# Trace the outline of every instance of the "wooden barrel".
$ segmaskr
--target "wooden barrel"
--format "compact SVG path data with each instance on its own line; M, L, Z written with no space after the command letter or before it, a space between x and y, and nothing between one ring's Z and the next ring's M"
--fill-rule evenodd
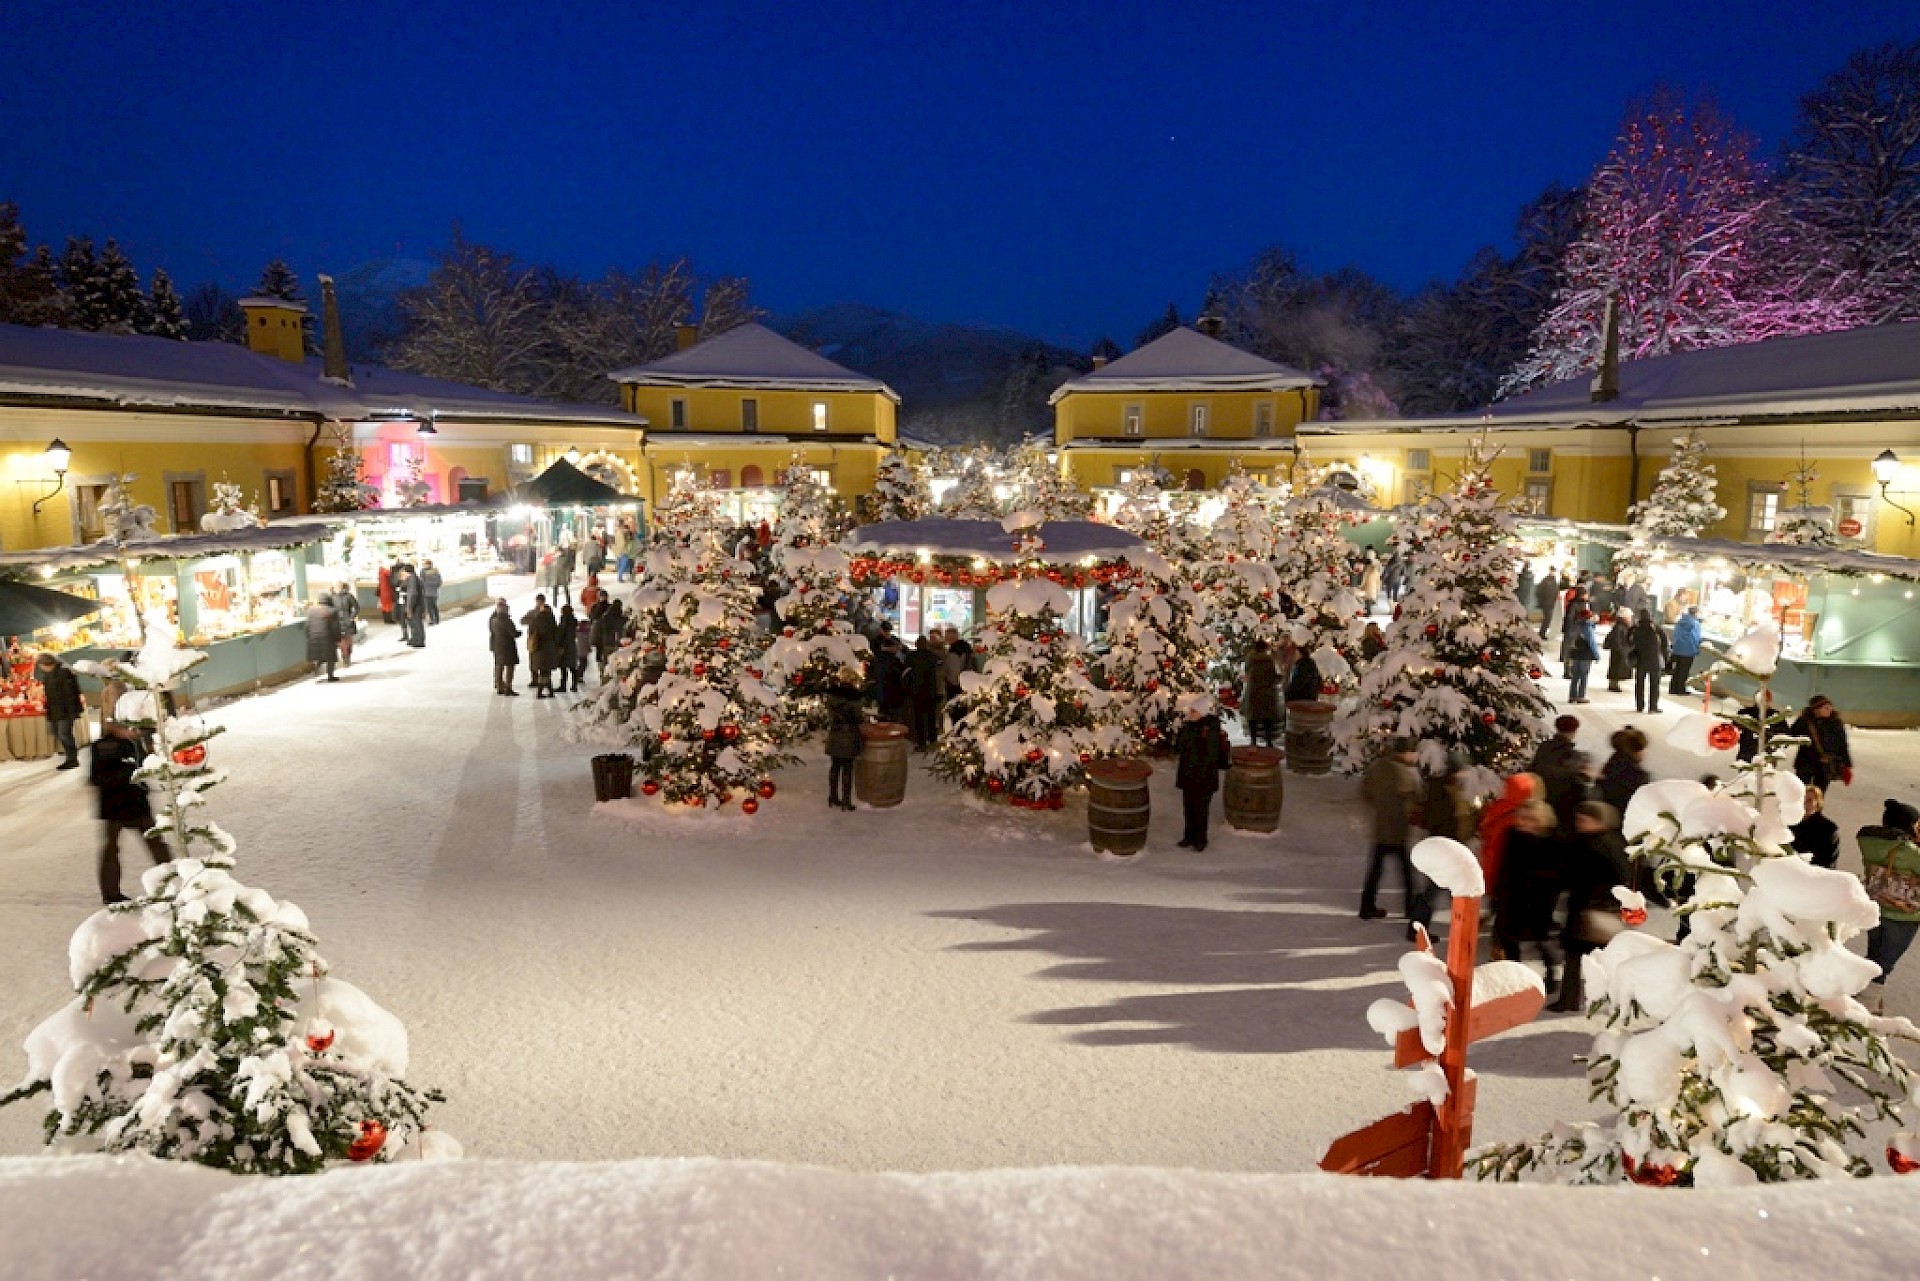
M1153 768L1149 762L1135 757L1096 761L1087 767L1089 794L1088 817L1091 843L1097 850L1128 856L1139 853L1145 846L1150 815L1148 781Z
M1230 826L1240 830L1272 832L1278 828L1284 793L1283 756L1279 750L1265 747L1242 746L1232 749L1232 766L1227 773L1224 798L1225 815Z
M1330 728L1335 706L1332 702L1316 701L1291 701L1287 703L1287 726L1285 734L1285 748L1288 768L1295 773L1318 775L1329 773L1332 765L1332 740Z
M874 808L895 807L902 802L907 781L910 746L907 726L891 722L874 722L862 725L862 752L855 762L854 775L855 793L859 802Z

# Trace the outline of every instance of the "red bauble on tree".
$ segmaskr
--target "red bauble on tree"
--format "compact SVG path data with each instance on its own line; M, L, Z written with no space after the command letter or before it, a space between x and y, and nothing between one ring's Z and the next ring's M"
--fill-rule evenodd
M1029 749L1025 755L1026 761L1030 764L1039 764L1044 758L1044 753L1038 749Z
M196 743L175 750L172 754L172 759L175 764L185 767L197 767L205 761L207 754L205 745Z
M382 1149L387 1137L387 1130L381 1122L371 1119L365 1119L360 1122L359 1135L353 1140L348 1149L349 1160L356 1162L365 1162L370 1160Z
M1483 713L1481 718L1484 724L1491 726L1498 722L1498 716L1493 712L1489 711Z
M757 790L759 797L763 799L770 799L776 794L776 788L774 783L770 780L765 780L759 783Z
M646 797L651 797L657 794L661 789L659 782L657 780L649 779L642 783L641 791Z
M324 1034L311 1034L306 1037L305 1043L309 1052L316 1055L321 1054L330 1048L336 1038L336 1031L330 1027Z
M1716 750L1731 750L1739 746L1740 732L1736 726L1725 721L1714 725L1709 731L1707 737L1709 746Z
M741 809L744 814L751 815L756 814L759 807L757 799L750 797L743 800L741 804Z

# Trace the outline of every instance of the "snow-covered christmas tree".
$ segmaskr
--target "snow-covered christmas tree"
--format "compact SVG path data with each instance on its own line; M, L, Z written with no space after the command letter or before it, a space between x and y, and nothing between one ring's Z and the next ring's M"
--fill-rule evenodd
M1842 545L1835 531L1833 508L1813 505L1811 488L1818 475L1817 469L1803 454L1801 460L1789 476L1797 500L1793 506L1781 508L1777 514L1774 529L1767 534L1766 542L1775 544L1832 548Z
M1349 556L1354 545L1342 534L1350 519L1328 490L1314 488L1287 500L1277 530L1273 564L1283 602L1293 610L1287 626L1292 637L1315 661L1325 685L1332 685L1336 693L1348 691L1360 662L1359 635L1364 628L1363 604L1349 581Z
M185 315L183 302L169 275L162 269L156 268L152 275L145 313L143 332L159 337L184 341L188 336L188 323Z
M1914 1170L1920 1157L1920 1136L1898 1130L1914 1108L1920 1080L1896 1053L1896 1042L1920 1042L1920 1029L1905 1019L1875 1016L1858 998L1879 970L1846 944L1879 921L1878 909L1852 874L1818 867L1791 849L1789 826L1803 817L1805 788L1780 762L1783 740L1766 740L1758 722L1745 726L1764 740L1753 761L1733 763L1742 717L1727 721L1696 713L1675 724L1668 741L1726 761L1734 776L1714 789L1686 778L1657 781L1636 791L1623 828L1633 851L1680 900L1691 930L1678 944L1630 929L1584 960L1591 1016L1603 1025L1586 1063L1593 1094L1613 1112L1606 1121L1563 1125L1533 1141L1482 1148L1473 1158L1472 1171L1484 1179L1712 1187ZM1730 647L1730 667L1764 683L1770 678L1779 650L1779 632L1769 622ZM1628 923L1645 922L1644 896L1617 889Z
M1081 782L1085 763L1123 748L1125 732L1108 719L1110 697L1086 676L1083 643L1064 624L1072 603L1065 589L1043 578L999 582L987 592L988 618L975 643L982 670L962 675L961 720L938 742L934 771L985 796L1005 799L1024 808L1060 808L1063 790Z
M1215 682L1209 670L1216 643L1201 622L1206 604L1187 579L1157 553L1147 549L1129 557L1132 573L1127 590L1111 604L1107 631L1108 649L1100 661L1101 684L1112 697L1106 719L1124 730L1130 741L1129 750L1170 747L1179 722L1178 700L1185 695L1210 693Z
M1487 476L1491 460L1476 446L1467 456L1455 489L1428 497L1405 536L1410 588L1386 633L1387 648L1361 676L1355 697L1341 708L1334 725L1335 746L1345 768L1361 769L1393 738L1419 740L1420 766L1430 777L1443 773L1450 750L1462 749L1481 773L1477 783L1487 793L1497 788L1500 777L1523 767L1546 732L1544 718L1551 706L1536 683L1541 675L1539 637L1528 624L1514 588L1521 561L1512 515Z
M773 572L786 588L776 606L782 627L765 652L765 669L785 700L795 726L825 727L824 692L842 666L862 669L869 645L854 627L849 613L854 590L847 555L827 538L828 494L798 457L788 469L780 517L771 554Z
M933 505L926 478L901 449L889 449L879 464L873 498L873 517L879 521L905 521L918 520L927 514Z
M984 520L999 520L1005 508L1005 499L1001 491L1008 489L1002 475L1002 459L987 446L977 446L971 449L937 451L929 463L930 474L954 482L939 504L938 516L949 519Z
M1051 451L1039 444L1029 442L1016 449L1004 464L1005 482L1011 492L1005 504L1008 509L1037 512L1049 521L1088 519L1093 499L1068 476L1063 474Z
M656 746L642 791L676 805L718 808L738 799L744 813L756 813L760 801L774 795L773 770L792 761L780 748L789 735L779 694L768 680L760 655L765 641L754 620L757 581L750 563L727 556L715 536L682 553L696 558L692 577L675 585L664 608L670 631L659 680L636 691L632 724L635 733L653 735Z
M317 512L328 513L359 511L371 505L375 496L375 489L364 480L361 457L348 432L343 429L332 439L313 507Z
M1204 623L1216 642L1214 677L1225 685L1236 685L1253 642L1273 639L1280 610L1278 577L1271 562L1276 541L1272 521L1248 477L1236 466L1221 487L1225 507L1196 542L1196 561L1188 566L1194 576L1194 587L1204 602Z
M427 506L430 496L430 487L423 475L423 459L416 457L408 459L401 477L395 484L396 497L401 507L414 508Z
M702 542L718 517L710 493L700 485L697 473L690 466L675 469L671 474L668 491L654 509L652 520L653 538L681 547L695 546Z
M206 532L223 532L257 527L261 523L257 507L248 508L242 487L224 480L213 483L209 511L201 517L201 529Z
M1152 463L1131 469L1120 485L1109 518L1112 524L1138 536L1165 558L1170 516L1166 490L1171 478L1165 470Z
M122 543L142 541L160 537L160 532L156 526L157 513L152 506L136 502L130 492L130 485L139 478L133 473L111 475L98 506L104 532L103 541Z
M86 666L93 676L118 676L129 688L116 710L118 720L150 733L156 749L137 773L159 801L157 828L174 857L144 874L142 896L99 911L80 926L68 950L75 999L28 1036L28 1078L0 1104L50 1095L47 1142L60 1151L140 1152L247 1173L307 1173L341 1161L389 1161L404 1148L426 1156L457 1156L459 1145L425 1126L427 1107L442 1096L408 1086L405 1027L357 988L331 976L303 912L234 877L235 841L206 815L206 794L227 777L208 763L208 742L220 731L194 718L165 714L165 694L205 653L174 648L171 628L157 619L134 662Z
M1658 538L1694 538L1726 517L1726 509L1717 502L1717 472L1707 458L1707 447L1693 431L1685 437L1675 439L1673 451L1666 466L1661 470L1647 499L1629 508L1630 544L1615 554L1615 572L1643 571L1652 556L1651 543Z
M649 669L663 669L674 628L669 611L683 588L704 578L707 552L703 548L678 548L664 542L647 548L637 563L636 583L623 614L625 621L619 645L608 657L604 678L589 696L576 700L569 709L563 732L568 741L611 747L622 747L655 740L658 734L646 730L636 719L639 699Z

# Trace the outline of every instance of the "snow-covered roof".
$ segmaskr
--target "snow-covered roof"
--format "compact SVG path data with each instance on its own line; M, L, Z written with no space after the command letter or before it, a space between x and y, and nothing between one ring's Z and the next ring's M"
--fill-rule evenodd
M1134 448L1153 453L1184 451L1189 452L1293 452L1296 448L1293 437L1234 437L1174 437L1166 438L1144 437L1110 437L1067 441L1058 447L1067 450L1108 450Z
M1037 554L1016 555L1013 536L996 520L924 519L913 521L880 522L857 528L844 542L855 553L976 557L998 563L1037 559L1050 564L1072 564L1091 556L1101 560L1112 560L1137 552L1147 546L1138 536L1114 526L1088 521L1048 521L1038 528L1043 547Z
M1051 396L1049 403L1056 403L1069 394L1089 392L1220 391L1290 390L1321 385L1319 380L1299 370L1262 358L1182 326L1101 368L1063 383Z
M1678 353L1625 362L1620 369L1618 398L1595 403L1589 374L1533 390L1474 413L1407 419L1362 420L1304 425L1303 431L1332 434L1404 430L1476 430L1484 425L1496 428L1608 426L1667 422L1676 425L1813 415L1920 412L1920 321Z
M171 535L123 543L104 541L78 546L59 546L0 554L0 572L32 570L54 573L128 561L137 562L160 559L188 561L222 555L283 549L325 540L331 533L331 524L311 519L294 526L285 523L220 532Z
M742 325L651 362L613 371L608 376L619 383L647 386L781 390L875 392L899 403L900 397L884 382L848 369L758 323Z
M284 416L358 420L387 418L556 422L642 428L646 420L613 407L547 401L370 365L353 365L351 387L328 381L318 358L297 365L232 344L0 325L0 398L46 398L133 409L241 410Z
M257 306L262 307L275 307L305 313L309 310L304 302L292 300L270 295L250 295L237 299L237 305L243 307Z
M1920 581L1920 560L1904 557L1840 548L1782 544L1753 544L1730 540L1669 538L1652 540L1653 550L1673 557L1691 560L1721 560L1731 564L1782 569L1801 574L1827 572L1850 576L1880 575L1910 581Z

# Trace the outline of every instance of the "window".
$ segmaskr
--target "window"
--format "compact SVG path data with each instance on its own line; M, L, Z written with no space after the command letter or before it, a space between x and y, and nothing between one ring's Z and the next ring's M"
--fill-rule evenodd
M1835 534L1843 543L1856 546L1871 546L1874 537L1873 498L1869 492L1849 492L1836 485L1832 497Z
M1269 438L1274 434L1275 414L1274 405L1270 400L1256 403L1255 410L1254 435L1261 438Z
M710 488L719 489L732 488L732 476L731 469L723 468L714 468L709 470L707 483Z
M1190 468L1185 474L1183 488L1188 491L1201 491L1207 489L1207 482L1205 472L1199 468Z
M1525 510L1535 515L1549 515L1551 507L1552 481L1544 479L1527 479L1524 484L1522 503Z
M508 461L511 466L532 466L534 462L534 448L531 443L524 444L509 444L508 449Z
M290 471L270 471L265 473L264 494L266 502L266 513L269 517L293 512L296 508L294 472Z
M108 486L103 484L81 484L73 486L74 504L79 528L80 542L96 542L105 536L104 523L100 515L99 504L104 499Z
M1431 470L1431 457L1429 449L1409 449L1407 456L1406 469L1411 472L1426 472Z
M1136 437L1143 435L1144 429L1144 406L1139 403L1125 404L1123 411L1124 435Z
M388 444L388 471L405 472L417 457L424 463L424 446L420 446L417 454L415 444L408 442L393 442Z
M1195 437L1206 437L1208 432L1210 405L1204 404L1195 404L1190 407L1190 434Z
M812 405L812 422L813 430L817 432L826 432L829 428L829 407L826 401L815 401Z
M1552 449L1528 449L1528 473L1538 474L1549 473L1552 469Z
M741 472L740 483L742 488L764 488L765 482L763 469L759 465L749 464L742 467Z
M205 513L204 486L204 473L186 477L168 472L164 478L167 487L170 518L176 533L199 532L201 516Z
M1747 532L1749 536L1761 536L1772 532L1776 528L1784 486L1770 483L1750 482L1747 515Z
M688 426L687 401L683 398L673 398L670 403L670 412L669 417L670 427L674 429L684 429Z
M483 477L462 477L457 480L457 501L464 503L485 501L489 495L489 480Z
M758 432L759 428L758 402L757 398L743 398L741 402L741 418L742 430L749 433Z
M831 469L825 468L810 468L811 477L816 484L830 491L833 487L833 478Z

